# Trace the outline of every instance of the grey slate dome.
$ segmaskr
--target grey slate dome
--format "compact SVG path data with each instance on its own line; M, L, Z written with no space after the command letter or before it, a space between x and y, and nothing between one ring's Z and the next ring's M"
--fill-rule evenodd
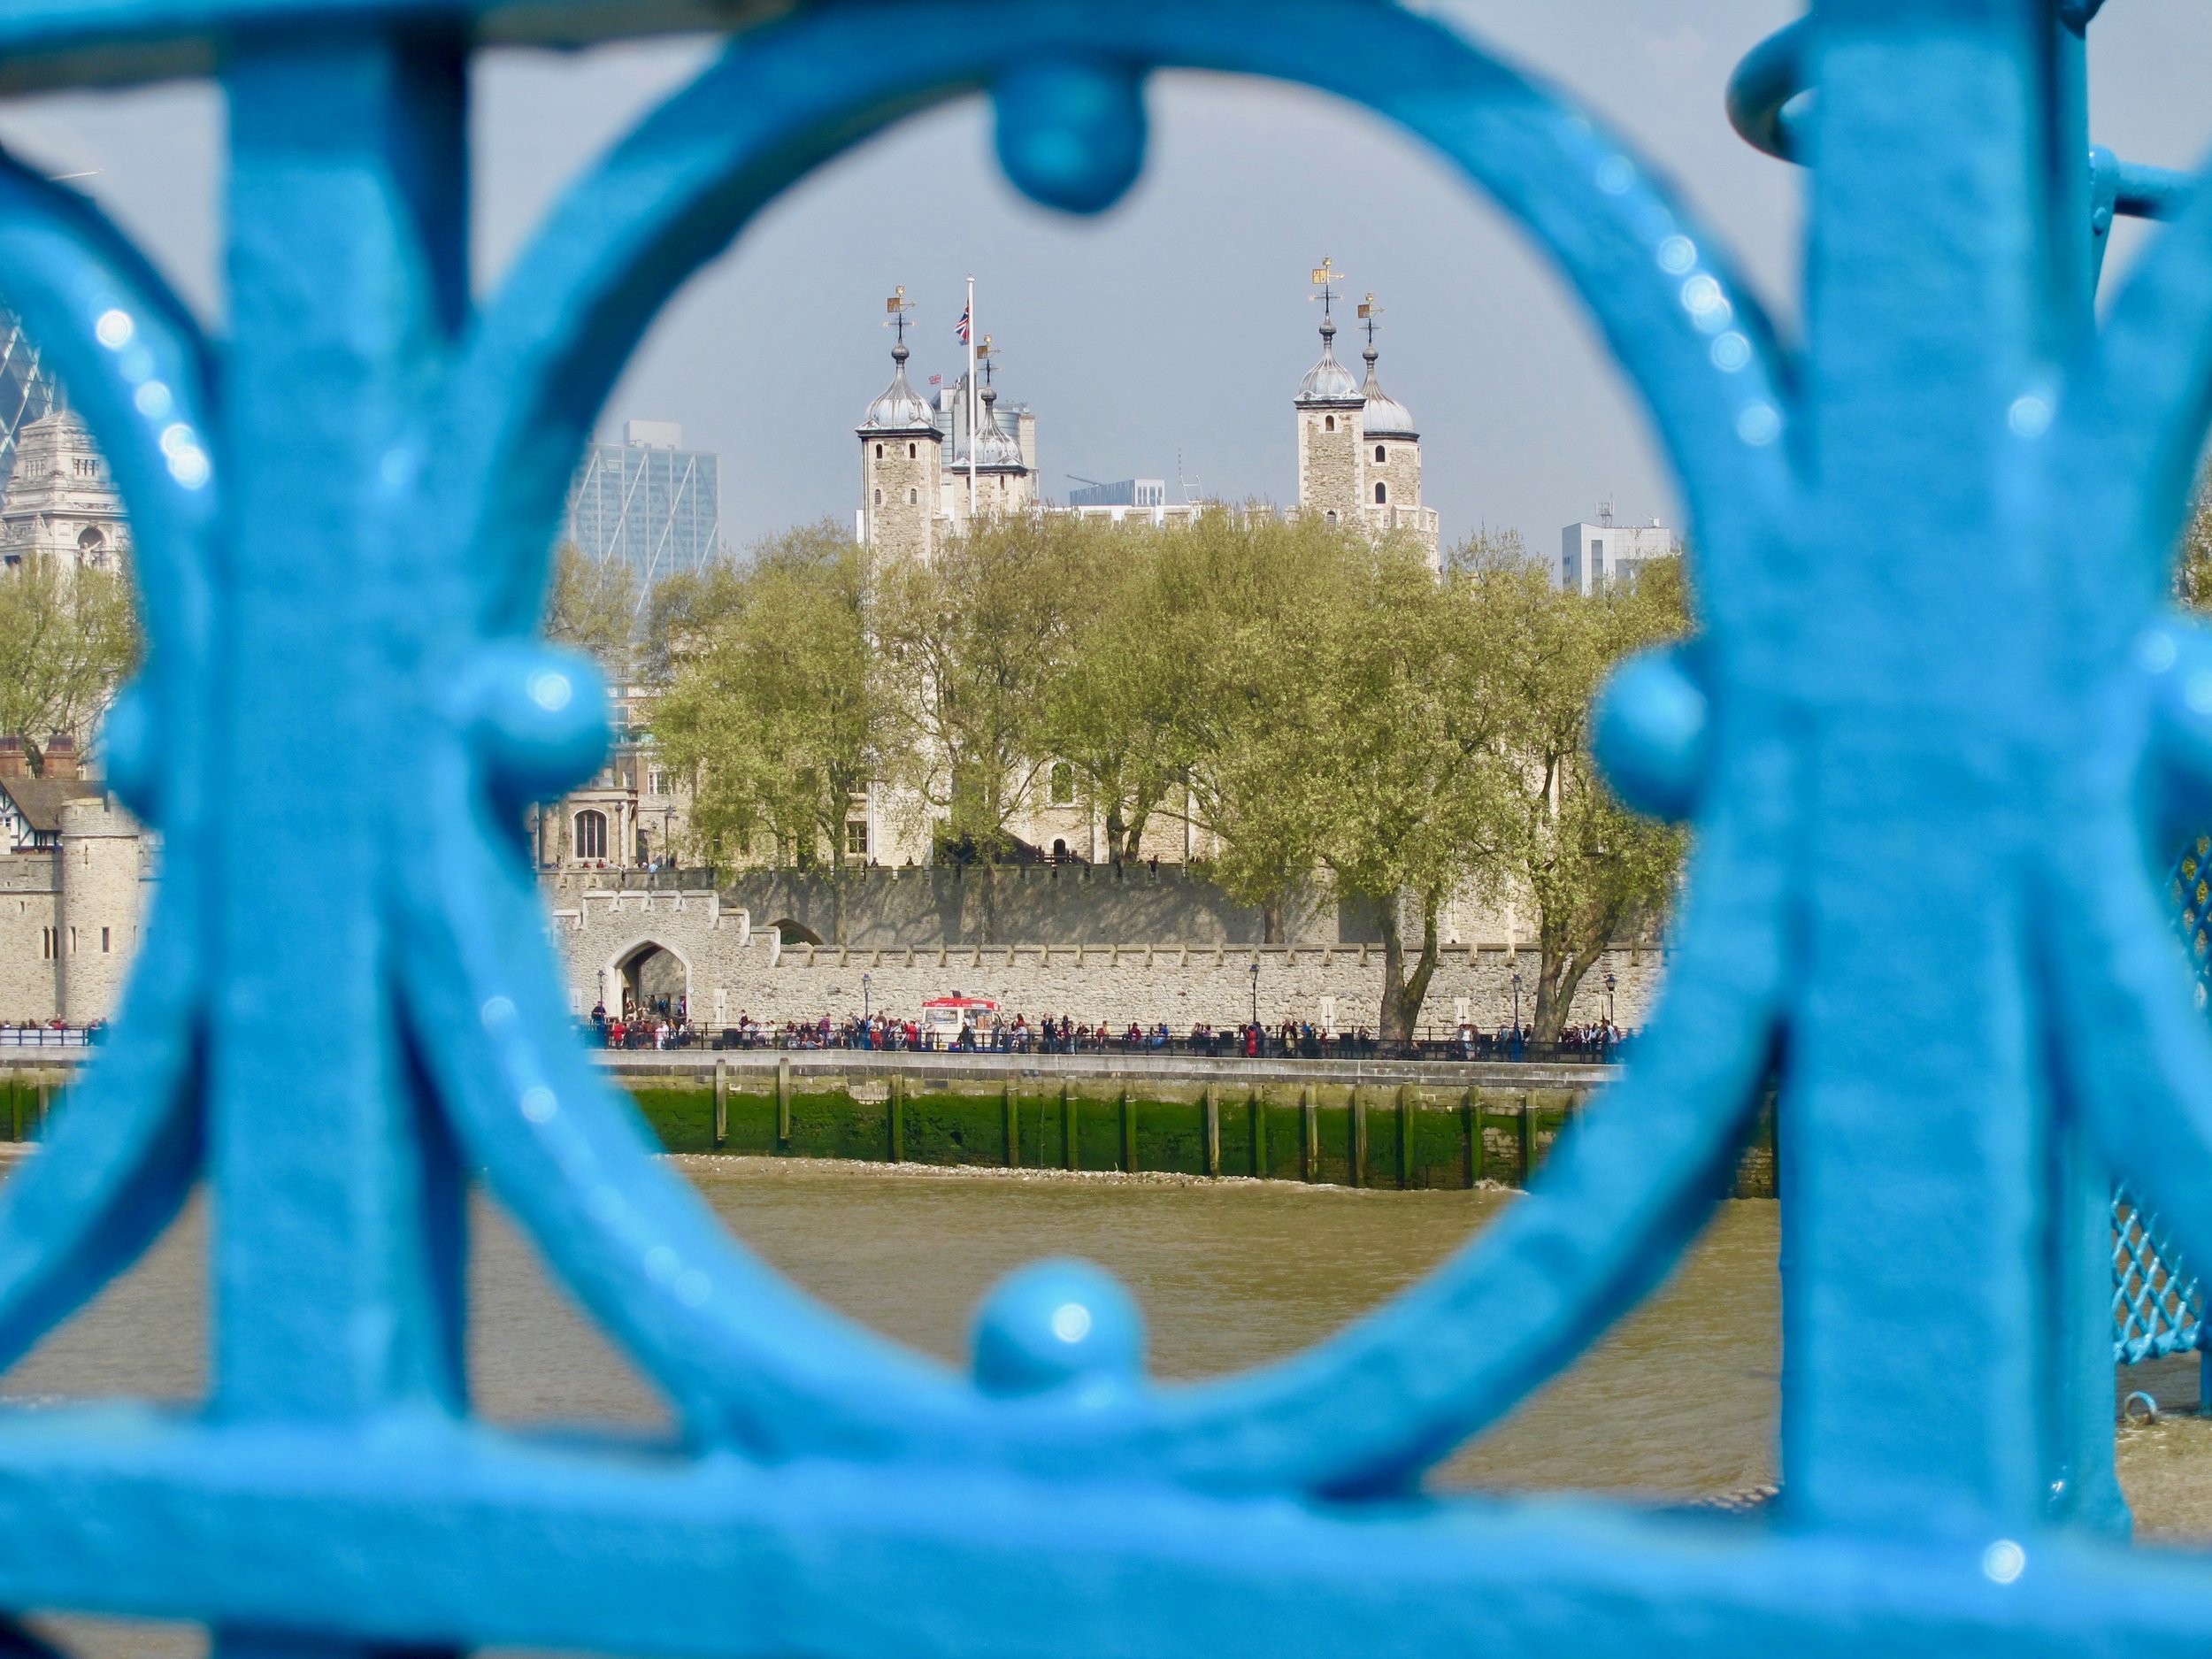
M996 399L995 388L987 384L979 394L981 410L976 464L979 470L1023 470L1025 464L1018 440L1006 434L998 425L994 408ZM965 457L961 457L960 464L964 465Z
M1409 410L1381 389L1375 366L1379 355L1371 344L1363 354L1368 371L1363 393L1365 402L1362 429L1365 437L1417 442L1419 435Z
M1299 406L1332 406L1360 403L1362 393L1351 373L1333 357L1333 342L1336 330L1333 321L1325 318L1320 328L1324 347L1322 357L1302 380L1295 402Z
M895 376L889 387L869 407L858 429L862 434L923 432L937 436L933 415L929 404L913 391L906 378L905 365L910 354L902 342L894 348Z

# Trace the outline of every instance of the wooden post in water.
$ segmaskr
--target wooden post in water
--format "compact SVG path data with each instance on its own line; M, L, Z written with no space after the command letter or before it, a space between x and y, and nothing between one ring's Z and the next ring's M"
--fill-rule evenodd
M1134 1175L1138 1171L1136 1104L1125 1085L1119 1093L1120 1122L1124 1172Z
M1301 1086L1300 1107L1301 1123L1301 1178L1310 1184L1317 1179L1319 1157L1317 1124L1317 1103L1313 1084L1306 1083Z
M1061 1089L1062 1121L1064 1141L1064 1166L1071 1171L1080 1167L1079 1133L1079 1112L1070 1084L1064 1080Z
M775 1082L777 1143L780 1149L787 1148L791 1139L792 1083L790 1064L787 1056L780 1056L778 1059Z
M1525 1190L1530 1183L1533 1150L1532 1097L1524 1093L1519 1098L1517 1118L1517 1186Z
M1249 1122L1252 1173L1255 1179L1267 1179L1270 1168L1267 1138L1267 1106L1264 1089L1256 1086L1251 1092L1249 1102Z
M715 1061L713 1094L713 1115L710 1143L713 1149L720 1150L726 1143L728 1130L727 1103L728 1084L726 1059L718 1054Z
M47 1138L50 1104L50 1084L42 1078L37 1087L35 1138L42 1142Z
M1401 1083L1397 1092L1397 1112L1399 1138L1398 1185L1402 1191L1412 1187L1415 1164L1414 1139L1416 1109L1409 1084Z
M1474 1090L1470 1087L1463 1092L1461 1110L1463 1145L1463 1153L1464 1186L1471 1190L1479 1185L1483 1176L1484 1148L1481 1121Z
M23 1094L20 1084L11 1079L8 1085L11 1110L11 1140L19 1143L24 1140L23 1109Z
M1218 1093L1215 1085L1210 1082L1204 1087L1202 1097L1204 1149L1204 1171L1210 1179L1220 1175L1220 1123Z
M1018 1167L1020 1161L1019 1137L1019 1111L1015 1080L1010 1074L1003 1084L1004 1166L1010 1168Z
M904 1123L905 1085L902 1072L895 1071L890 1078L888 1102L890 1161L895 1164L904 1163Z
M1354 1084L1349 1092L1348 1104L1350 1123L1350 1185L1356 1188L1365 1185L1365 1167L1368 1153L1368 1129L1365 1099L1358 1087Z

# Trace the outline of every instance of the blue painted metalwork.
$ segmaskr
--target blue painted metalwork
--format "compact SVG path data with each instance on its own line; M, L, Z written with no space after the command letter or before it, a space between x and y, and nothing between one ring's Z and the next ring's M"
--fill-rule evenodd
M118 1031L42 1153L0 1189L0 1348L18 1355L131 1259L204 1174L214 1192L214 1390L196 1413L115 1405L0 1417L0 1602L204 1619L227 1654L517 1644L672 1654L873 1655L1550 1651L2012 1654L2204 1644L2205 1563L2130 1555L2110 1461L2109 1193L2116 1176L2170 1221L2176 1249L2212 1260L2212 1049L2143 849L2212 815L2212 642L2162 611L2162 566L2212 408L2212 204L2193 199L2097 327L2078 5L2012 0L1824 0L1800 48L1819 88L1804 343L1778 340L1719 246L1623 140L1438 19L1379 0L841 0L780 12L546 0L21 0L0 14L0 87L90 82L219 65L229 107L229 338L211 342L117 231L67 190L0 168L0 285L104 442L135 518L152 654L108 736L117 780L167 838L167 878ZM518 803L588 772L603 740L603 694L586 666L528 638L571 462L628 353L674 288L810 167L933 103L993 94L1008 173L1046 204L1089 212L1113 202L1142 161L1144 77L1185 65L1297 81L1368 105L1488 192L1554 261L1635 387L1681 480L1704 562L1700 642L1621 679L1601 708L1601 752L1625 790L1701 827L1669 994L1626 1079L1565 1139L1529 1199L1408 1294L1298 1358L1241 1379L1171 1387L1145 1379L1136 1310L1086 1269L1018 1275L979 1315L974 1377L942 1371L813 1305L725 1234L574 1047L517 825ZM1555 1375L1666 1275L1709 1211L1778 1056L1785 1103L1784 1497L1768 1517L1722 1523L1591 1503L1422 1499L1422 1472ZM689 20L734 29L727 51L579 180L496 291L472 304L465 265L467 61L486 39L606 37ZM480 1173L569 1289L673 1404L675 1444L603 1445L495 1432L467 1411L462 1187Z

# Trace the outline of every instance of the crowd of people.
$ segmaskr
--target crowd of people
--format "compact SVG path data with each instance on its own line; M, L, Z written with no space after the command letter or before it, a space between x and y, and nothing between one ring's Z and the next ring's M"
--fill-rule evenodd
M654 1007L625 1009L618 1014L595 1005L589 1018L594 1040L601 1047L622 1049L663 1049L703 1047L726 1049L927 1051L1056 1054L1170 1052L1213 1057L1370 1058L1380 1055L1383 1047L1367 1026L1336 1032L1310 1020L1219 1026L1200 1022L1179 1036L1165 1022L1115 1026L1076 1022L1071 1015L1032 1020L1025 1012L962 1014L956 1025L886 1013L763 1023L742 1012L732 1025L709 1030L694 1025L683 997ZM1601 1020L1566 1027L1554 1044L1537 1044L1528 1029L1505 1024L1490 1032L1471 1023L1422 1035L1419 1048L1469 1060L1543 1057L1599 1060L1617 1058L1631 1037L1618 1026Z

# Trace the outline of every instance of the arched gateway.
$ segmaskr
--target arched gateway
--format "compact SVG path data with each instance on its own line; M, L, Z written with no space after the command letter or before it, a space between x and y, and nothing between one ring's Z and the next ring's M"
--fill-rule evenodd
M626 1016L652 1014L677 1017L688 1013L691 972L689 959L681 953L652 939L637 941L616 955L600 978L609 1010Z

